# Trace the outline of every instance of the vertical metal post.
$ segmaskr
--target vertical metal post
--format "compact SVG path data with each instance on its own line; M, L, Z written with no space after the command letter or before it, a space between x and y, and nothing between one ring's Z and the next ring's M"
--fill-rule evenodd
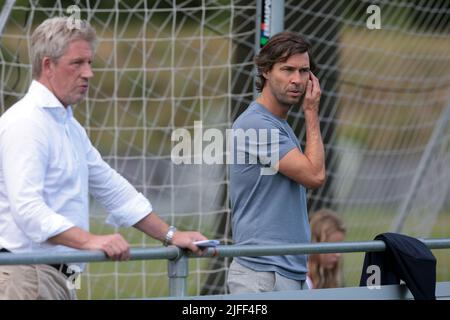
M267 43L268 39L275 34L280 32L284 30L284 10L285 4L284 0L257 0L256 5L256 25L255 46L255 55L259 53L260 48ZM254 86L253 97L254 95L255 100L258 94Z
M255 39L255 54L258 53L260 48L266 44L269 38L275 34L280 32L284 30L284 0L258 0L256 7L257 31Z
M442 137L450 118L450 100L448 105L439 119L420 160L418 167L414 176L406 197L400 206L398 211L397 216L392 225L391 230L398 233L402 230L404 223L409 212L418 187L420 182L424 177L425 172L431 156L432 156L434 149L438 143L440 137Z
M255 17L256 15L255 28L255 33L254 52L254 56L256 56L259 52L261 45L260 46L261 41L263 25L262 26L263 16L263 0L257 0L256 3L256 12ZM256 76L257 72L255 67L254 66L252 70L253 76L253 97L254 101L258 96L258 93L256 89Z
M4 29L9 16L13 8L14 3L15 5L15 0L7 0L7 2L3 4L3 7L1 8L0 17L0 39L2 38ZM6 109L4 98L4 87L5 69L7 69L3 66L5 65L5 60L2 53L2 50L0 50L0 73L1 71L0 78L0 113L1 113L6 110L5 107Z
M5 4L4 4L1 12L0 13L0 38L2 37L4 26L5 28L6 22L15 2L15 0L7 0Z
M188 260L187 256L183 255L179 258L174 260L169 260L168 263L169 290L169 296L180 297L186 296L187 292L187 287L188 265Z
M277 0L275 1L271 1L271 13L270 36L271 36L284 30L284 9L285 5L284 0Z
M263 28L262 24L263 22L263 0L258 0L256 1L255 28L255 36L254 49L254 53L255 55L259 52L261 40L261 35Z

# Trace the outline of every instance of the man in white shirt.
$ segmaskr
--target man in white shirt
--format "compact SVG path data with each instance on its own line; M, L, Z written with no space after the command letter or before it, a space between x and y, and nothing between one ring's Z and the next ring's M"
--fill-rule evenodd
M86 22L81 20L77 26L65 16L46 20L37 27L31 38L31 57L33 80L26 95L0 117L0 251L17 253L32 252L38 253L67 251L75 249L92 250L101 250L113 260L127 260L130 256L129 244L120 234L96 235L89 232L89 192L105 207L109 214L107 221L115 226L128 227L132 226L161 241L166 245L172 244L200 254L201 250L192 242L206 239L201 233L189 231L178 231L164 222L153 210L149 201L103 160L97 150L92 145L85 131L72 114L72 106L83 100L87 94L89 80L93 75L91 66L96 42L95 30ZM66 265L25 265L21 266L0 266L0 299L76 299L74 291L67 286Z

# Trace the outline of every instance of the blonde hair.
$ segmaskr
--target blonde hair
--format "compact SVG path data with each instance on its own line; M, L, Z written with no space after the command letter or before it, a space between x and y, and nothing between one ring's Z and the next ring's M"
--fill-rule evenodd
M310 215L311 239L312 242L325 242L329 240L330 235L336 232L340 232L345 235L346 231L342 219L333 211L329 209L322 209ZM313 283L315 288L333 288L341 286L342 282L341 275L342 262L339 260L337 264L331 269L327 269L322 266L320 256L319 254L311 254L308 263L309 271L309 275Z
M46 20L39 25L34 31L31 37L30 53L32 68L32 75L33 79L37 79L41 76L42 70L42 61L44 57L48 57L57 62L60 57L65 53L69 44L76 40L84 40L90 43L93 50L95 49L97 39L95 31L87 21L81 20L74 21L72 17L55 17Z

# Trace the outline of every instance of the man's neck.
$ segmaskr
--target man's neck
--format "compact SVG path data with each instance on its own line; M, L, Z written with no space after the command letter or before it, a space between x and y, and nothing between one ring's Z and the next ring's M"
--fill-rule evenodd
M282 119L287 119L287 116L290 109L291 108L284 105L283 105L278 102L273 95L268 94L263 91L259 97L256 100L259 104L263 106L270 112L276 116Z
M44 77L41 76L39 79L34 79L46 87L61 103L66 110L68 106L69 105L64 104L60 98L56 95L55 91L52 86L50 81Z

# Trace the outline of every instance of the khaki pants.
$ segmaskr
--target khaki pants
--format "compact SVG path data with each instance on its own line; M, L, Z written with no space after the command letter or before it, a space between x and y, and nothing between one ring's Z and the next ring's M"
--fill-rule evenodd
M4 265L0 267L0 300L77 300L75 289L70 289L67 282L68 278L63 274L54 268L48 265L14 265L8 266Z
M295 280L287 278L275 272L265 272L255 271L244 266L233 260L229 269L227 283L230 294L252 293L280 291L293 290L307 290L309 289L305 281L301 280Z

